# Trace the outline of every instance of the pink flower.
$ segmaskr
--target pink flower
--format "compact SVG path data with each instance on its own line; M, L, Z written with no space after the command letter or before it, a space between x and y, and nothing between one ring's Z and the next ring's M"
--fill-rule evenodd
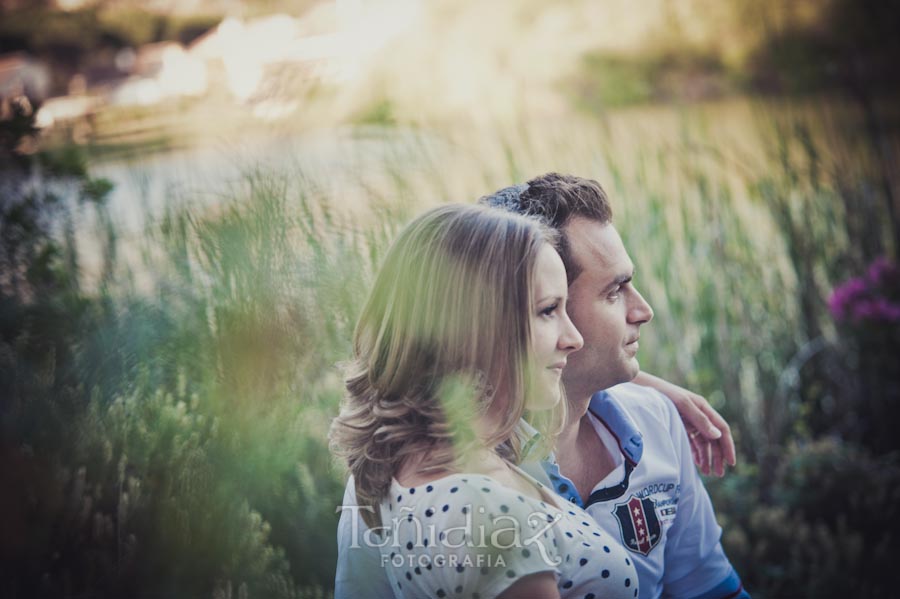
M868 278L874 285L880 285L889 284L897 281L898 270L897 266L892 264L886 257L882 256L875 259L868 268Z
M900 322L900 269L885 257L879 257L870 264L865 276L851 278L834 289L828 301L828 308L834 319L839 322L849 319L858 324L879 324Z
M834 289L828 303L829 310L836 320L842 320L847 317L851 307L858 301L866 295L868 290L865 280L861 278L851 278L843 284Z

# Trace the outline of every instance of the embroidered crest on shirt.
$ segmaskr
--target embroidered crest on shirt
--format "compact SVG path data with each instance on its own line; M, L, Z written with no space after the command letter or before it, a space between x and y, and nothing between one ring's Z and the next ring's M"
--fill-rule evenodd
M632 551L647 555L659 543L661 536L661 527L656 511L656 502L648 497L642 498L633 495L624 503L616 504L613 513L618 521L624 545Z

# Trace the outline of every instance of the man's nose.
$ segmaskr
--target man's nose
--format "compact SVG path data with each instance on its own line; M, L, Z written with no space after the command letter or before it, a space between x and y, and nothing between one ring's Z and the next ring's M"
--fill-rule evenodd
M639 292L635 288L631 306L629 310L629 322L635 324L645 324L651 321L654 315L652 308Z

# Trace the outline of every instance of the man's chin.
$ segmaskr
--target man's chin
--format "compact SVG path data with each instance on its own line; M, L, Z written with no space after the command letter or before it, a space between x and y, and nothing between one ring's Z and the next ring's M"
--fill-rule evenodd
M640 366L638 360L633 357L627 363L623 379L620 383L631 382L639 374L640 370Z
M571 376L567 378L563 373L563 380L567 396L572 399L584 394L591 395L596 392L610 388L623 383L630 382L636 377L640 370L637 360L632 358L619 372L607 372L602 376L598 376L595 370L586 377Z
M631 377L632 379L638 375L640 371L640 365L637 359L633 359L632 361L633 369L632 367Z

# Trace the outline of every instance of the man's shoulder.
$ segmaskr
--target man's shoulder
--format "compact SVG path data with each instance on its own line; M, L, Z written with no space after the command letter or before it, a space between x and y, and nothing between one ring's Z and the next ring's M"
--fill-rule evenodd
M669 430L671 424L674 408L671 402L665 395L654 389L628 382L617 385L606 390L610 398L625 412L631 417L642 432L646 434L650 431L645 430L648 426L654 428L662 426Z

